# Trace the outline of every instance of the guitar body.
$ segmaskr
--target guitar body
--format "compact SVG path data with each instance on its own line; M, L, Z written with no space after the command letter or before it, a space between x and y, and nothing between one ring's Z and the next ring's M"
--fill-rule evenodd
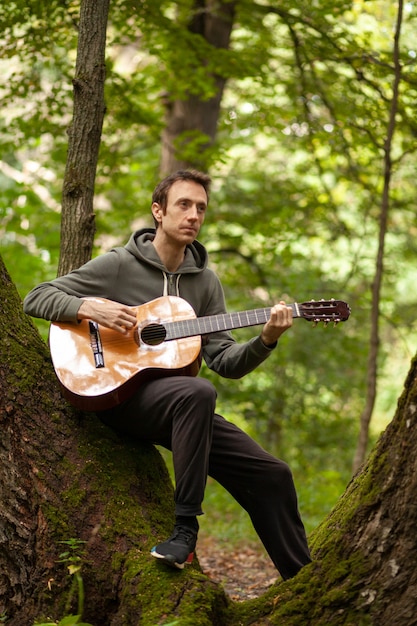
M89 320L83 320L79 323L51 323L49 340L52 359L55 370L63 390L63 394L72 404L84 410L94 411L112 408L129 398L142 383L154 378L170 375L197 375L201 362L201 336L195 336L169 341L163 341L157 345L149 345L140 340L140 330L150 324L163 324L168 321L192 319L196 317L193 308L183 299L173 296L159 298L143 305L131 308L136 312L138 324L136 329L124 335L99 325L100 355L103 364L98 366L92 344L91 326ZM90 298L94 300L103 301L103 299Z

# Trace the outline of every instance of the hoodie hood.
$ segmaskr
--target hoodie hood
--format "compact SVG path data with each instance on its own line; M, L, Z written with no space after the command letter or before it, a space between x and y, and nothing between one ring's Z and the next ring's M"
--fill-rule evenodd
M152 243L155 236L155 229L151 228L145 228L139 230L132 234L125 248L140 261L156 268L167 274L167 269L163 264ZM184 261L178 269L176 274L186 274L202 272L207 267L208 259L208 255L204 246L196 240L193 243L186 246Z

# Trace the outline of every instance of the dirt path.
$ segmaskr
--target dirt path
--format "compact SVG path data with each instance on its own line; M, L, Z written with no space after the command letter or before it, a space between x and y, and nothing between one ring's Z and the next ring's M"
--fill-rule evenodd
M201 568L212 580L222 584L230 598L235 601L242 601L255 598L261 595L276 581L279 576L277 571L261 546L246 546L238 551L225 548L209 537L199 537L198 548L198 557Z

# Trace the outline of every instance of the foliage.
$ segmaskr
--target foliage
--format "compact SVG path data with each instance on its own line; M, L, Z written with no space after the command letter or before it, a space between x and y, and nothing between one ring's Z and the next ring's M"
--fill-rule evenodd
M276 7L247 0L237 1L237 17L230 50L214 50L187 28L194 4L189 1L142 2L119 0L111 3L106 90L107 109L96 188L97 235L96 252L125 242L132 228L151 224L149 213L150 194L157 178L165 96L191 93L207 99L213 94L212 71L228 78L211 170L214 182L209 215L201 237L210 252L210 262L222 278L230 310L247 309L283 298L299 301L331 297L347 300L353 309L349 322L334 329L312 328L300 321L280 342L280 346L261 369L240 381L214 381L219 391L219 411L242 425L292 465L299 489L301 508L307 512L310 529L334 501L348 480L364 391L372 281L382 180L382 162L392 84L392 31L398 5L387 1L290 2ZM1 125L0 202L2 255L22 296L36 283L55 276L59 247L60 197L67 143L66 131L71 115L71 82L76 48L78 1L41 3L17 1L0 8L3 55L0 65L5 80L1 90ZM416 6L410 2L405 8L404 33L401 44L402 75L395 147L395 163L381 311L381 346L376 426L379 430L389 421L410 359L411 339L416 331L414 278L416 249L414 200L416 75L414 41ZM236 337L241 340L251 335L242 330Z
M58 622L53 622L49 621L43 623L35 622L34 626L90 626L92 625L81 621L84 608L84 587L81 572L82 564L84 556L83 549L85 542L75 538L60 542L68 546L66 551L60 554L59 562L67 564L69 574L72 578L72 583L67 603L67 611L72 603L74 594L77 593L78 601L77 603L78 615L67 615Z

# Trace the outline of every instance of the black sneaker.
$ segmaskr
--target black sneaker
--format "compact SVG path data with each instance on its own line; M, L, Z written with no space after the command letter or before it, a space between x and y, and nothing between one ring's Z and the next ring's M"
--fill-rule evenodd
M173 535L166 541L152 548L151 553L154 557L162 560L162 562L172 567L183 569L186 562L191 563L197 540L198 529L194 529L183 525L175 525Z

